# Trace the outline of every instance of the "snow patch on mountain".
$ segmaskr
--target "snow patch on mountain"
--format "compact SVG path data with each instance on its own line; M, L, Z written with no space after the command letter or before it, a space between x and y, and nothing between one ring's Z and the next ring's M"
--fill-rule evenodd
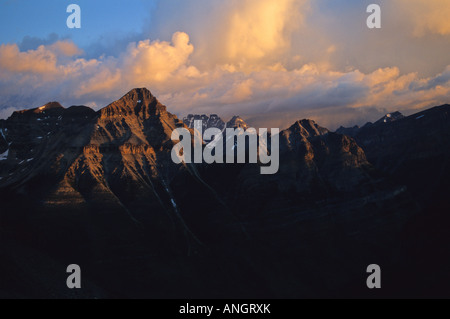
M215 114L211 114L210 116L204 115L196 115L190 114L182 120L189 128L194 128L195 121L198 120L202 120L203 130L204 131L209 128L217 128L223 131L224 130L226 126L224 122L219 116Z
M375 124L384 123L389 123L400 120L404 118L405 118L405 116L399 112L395 112L393 113L389 113L387 114L382 118L375 123Z
M0 128L0 132L2 136L5 140L6 142L6 137L2 128ZM5 128L6 133L7 131L7 129Z
M9 153L9 149L7 150L2 154L0 154L0 161L2 161L7 160Z

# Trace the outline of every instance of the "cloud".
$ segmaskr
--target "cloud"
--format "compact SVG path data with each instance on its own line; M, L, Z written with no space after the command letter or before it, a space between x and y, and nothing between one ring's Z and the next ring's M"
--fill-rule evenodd
M194 49L187 34L183 32L177 32L173 34L171 42L158 40L152 41L148 39L135 43L130 43L125 51L118 57L100 57L96 59L87 59L77 56L83 52L73 43L69 41L58 41L49 45L41 45L36 50L21 51L16 44L0 45L0 92L3 96L4 105L9 107L17 102L19 96L23 96L23 101L27 101L32 95L53 99L57 98L74 103L89 101L106 102L113 92L118 92L122 93L131 88L146 86L155 90L175 90L184 86L189 86L189 80L202 77L202 73L189 63L189 58Z
M38 49L25 52L20 52L18 46L15 44L0 45L0 68L6 71L19 73L22 72L26 72L38 74L51 73L55 73L57 70L56 63L57 61L55 53L49 50L44 46L40 46Z
M357 70L346 72L338 72L313 64L307 64L298 69L288 70L262 70L247 74L241 71L216 70L214 76L209 77L205 84L195 90L172 94L168 93L161 96L162 100L178 113L184 114L188 112L203 113L219 113L226 117L238 114L251 119L258 125L268 126L275 125L286 127L295 119L311 117L335 129L337 124L362 124L369 120L374 120L389 112L399 110L407 113L422 108L446 103L450 94L449 67L442 73L428 78L419 77L417 73L401 74L397 67L379 69L367 74Z
M175 32L171 41L147 40L129 44L126 50L118 57L103 57L96 59L77 58L78 49L72 43L60 42L21 53L16 44L0 46L0 68L10 74L0 78L0 92L9 103L17 103L17 97L32 101L33 95L52 100L58 96L72 104L104 105L133 87L147 86L176 114L185 114L189 112L218 113L228 117L237 114L255 119L257 123L278 123L284 127L297 117L312 116L332 125L324 114L335 119L356 120L367 111L354 111L362 109L383 111L410 110L446 102L450 92L450 65L441 73L431 77L420 77L417 72L402 74L397 67L380 68L367 74L358 70L346 71L336 71L329 65L310 63L295 68L287 69L280 63L249 72L231 64L218 65L203 73L189 60L195 50L187 33ZM36 105L43 104L46 100L40 100ZM279 120L272 120L276 114Z
M189 57L194 52L194 47L190 42L189 36L183 32L177 32L173 34L171 42L155 40L155 41L146 40L130 43L125 51L118 58L108 57L101 60L93 60L92 68L95 74L79 86L76 95L80 97L84 95L90 95L94 98L96 94L102 95L106 97L110 92L129 88L146 86L155 89L168 90L175 89L187 81L201 76L201 73L193 66L189 64Z
M300 27L303 19L301 8L306 1L282 0L246 0L232 3L232 10L228 10L228 15L225 17L226 23L223 25L227 27L222 31L223 41L223 53L228 62L243 62L262 59L267 57L289 49L291 41L290 37L295 30Z
M305 16L303 26L293 34L292 39L290 56L300 55L299 62L303 63L329 64L334 70L345 71L358 69L365 73L370 73L380 68L391 67L398 67L401 73L417 72L422 76L428 77L442 71L450 62L448 52L450 52L450 34L445 32L439 32L437 26L443 27L448 26L450 13L450 1L433 0L429 1L419 0L378 0L377 3L381 6L382 28L375 30L368 29L366 25L367 14L366 9L368 5L375 2L370 0L362 0L358 1L350 0L316 0L309 3L310 8ZM427 27L434 23L437 27Z
M27 36L26 35L18 45L21 51L36 50L39 46L44 45L50 45L58 41L68 40L67 36L62 38L57 34L55 33L51 33L45 38Z
M166 81L171 75L181 67L186 65L189 57L194 51L193 45L189 43L189 36L183 32L176 32L172 38L172 43L158 41L150 42L150 40L141 41L136 44L130 44L127 51L124 56L123 68L128 71L131 78L127 81L135 81L135 83L149 83Z
M0 46L0 68L6 71L14 73L48 74L56 74L60 69L58 66L58 57L71 57L83 53L73 42L67 41L58 41L48 46L40 45L36 50L29 50L24 52L20 50L18 44L4 44Z
M53 52L57 55L63 56L70 57L77 55L80 55L84 52L76 46L73 42L69 41L58 41L47 47L49 50Z
M444 36L446 35L450 35L450 6L448 0L429 0L425 1L421 0L397 0L401 10L409 16L410 21L414 24L413 31L413 35L417 37L423 37L429 34L436 34Z
M297 119L309 117L318 120L320 124L334 128L339 124L353 125L376 119L388 112L399 110L407 113L417 109L447 103L450 95L450 62L448 54L450 47L446 26L449 20L441 17L437 9L442 4L440 12L446 12L450 5L434 0L425 9L422 1L380 0L383 12L383 26L381 30L369 30L365 25L367 0L351 6L348 0L325 1L297 0L194 0L188 1L166 0L160 3L152 30L159 36L135 36L114 42L112 52L99 52L109 46L96 46L94 55L89 46L83 51L72 42L53 37L45 43L30 38L22 44L4 44L0 46L0 75L1 115L5 116L14 109L38 106L55 99L66 105L83 104L98 108L106 105L134 87L148 87L173 112L182 116L188 113L217 113L225 117L239 114L264 127L273 126L286 127ZM415 15L422 11L424 15L423 19Z
M308 11L310 0L232 0L228 1L216 0L193 0L189 1L171 0L160 1L159 10L155 12L153 30L161 30L162 34L168 30L177 30L181 29L189 33L197 48L192 58L193 62L201 68L210 69L217 65L230 64L247 72L274 64L291 49L292 38L295 32L300 29L304 22L305 15Z

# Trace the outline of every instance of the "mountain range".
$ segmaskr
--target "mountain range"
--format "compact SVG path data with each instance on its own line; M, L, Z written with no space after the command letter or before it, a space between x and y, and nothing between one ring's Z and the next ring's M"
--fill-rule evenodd
M97 112L85 106L64 107L55 101L34 109L16 112L6 120L0 120L0 196L1 204L0 297L29 297L224 298L277 298L373 296L410 296L447 295L449 256L449 186L450 105L439 106L408 117L395 112L363 127L345 128L332 132L311 120L300 120L280 132L280 171L274 175L260 175L259 164L173 164L170 154L173 146L170 133L177 127L192 128L195 120L203 120L204 128L250 127L242 118L235 116L227 123L215 115L190 115L180 121L145 88L134 90ZM366 266L378 262L386 271L386 287L381 293L368 291L365 285ZM85 286L81 291L68 291L65 285L65 267L74 263L81 265ZM417 280L409 280L415 273Z

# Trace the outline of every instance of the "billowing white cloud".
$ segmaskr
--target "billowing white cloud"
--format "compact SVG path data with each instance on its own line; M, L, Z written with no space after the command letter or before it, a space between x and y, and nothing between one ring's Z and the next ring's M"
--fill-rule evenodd
M291 38L292 33L302 24L303 17L302 13L303 5L307 1L283 0L246 0L242 1L234 1L232 8L225 17L227 27L223 29L222 36L223 40L222 51L228 62L237 62L244 63L248 61L258 60L275 55L290 48Z
M130 44L124 56L123 69L128 71L130 76L133 78L128 81L135 81L139 83L144 83L161 82L165 81L176 71L187 64L189 56L193 53L194 49L193 45L189 43L189 37L186 33L178 32L172 36L172 43L156 41L151 43L149 39L135 44Z
M4 44L0 46L0 68L6 71L17 73L51 74L57 73L60 69L58 66L58 57L70 57L83 53L73 42L65 41L59 41L47 46L41 45L35 50L30 50L25 52L21 52L17 44Z
M0 93L4 94L4 105L15 103L21 94L24 100L31 99L33 95L52 99L59 98L68 101L74 99L73 103L80 103L84 101L104 101L111 96L112 92L123 92L130 88L146 86L156 90L169 90L188 85L189 80L202 77L201 73L189 63L189 58L194 49L187 34L182 32L176 32L172 38L172 42L144 40L137 43L130 43L124 52L118 57L101 57L97 59L76 58L82 51L71 42L59 41L50 45L41 45L37 49L21 52L16 44L0 45Z
M26 52L20 52L18 46L15 44L0 45L0 68L5 71L21 73L23 72L39 74L52 73L57 73L57 61L56 54L48 49L44 46L40 46L37 50L33 50Z
M305 17L310 8L310 0L192 0L188 1L176 0L166 0L160 2L159 9L155 14L155 25L152 29L175 31L181 29L189 33L196 47L192 59L199 68L209 69L218 64L223 65L230 64L247 72L260 69L276 63L285 58L292 48L292 39L296 31L300 30L305 22Z
M80 97L87 94L92 95L99 94L106 97L110 92L120 90L123 88L141 87L146 86L155 89L163 88L174 89L180 81L184 81L201 76L200 72L193 66L189 64L189 57L194 52L194 47L190 42L189 36L183 32L175 32L172 37L172 42L144 40L137 43L130 43L125 51L117 58L110 57L97 61L95 65L95 74L77 87L76 94Z

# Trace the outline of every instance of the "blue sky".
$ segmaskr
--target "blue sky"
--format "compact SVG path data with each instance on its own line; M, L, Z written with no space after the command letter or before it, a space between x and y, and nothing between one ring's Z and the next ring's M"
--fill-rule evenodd
M36 107L56 99L66 106L83 104L98 109L117 99L134 87L147 87L174 113L180 116L190 113L216 113L226 118L239 114L258 127L287 127L294 119L311 118L330 128L373 121L387 113L399 110L407 114L432 106L450 102L450 4L448 0L165 0L0 0L0 118L6 118L15 110ZM368 30L366 6L375 2L382 8L382 29ZM66 8L73 2L81 7L82 29L68 29Z
M2 31L0 35L0 43L20 43L25 36L46 39L51 34L56 34L61 38L70 38L81 47L87 47L105 36L125 37L130 34L141 33L144 27L150 23L151 15L156 5L156 0L111 0L107 1L87 0L47 0L43 1L29 0L2 0L0 14L0 27ZM66 11L67 6L73 3L78 4L82 10L82 29L67 29L66 20L69 15Z

